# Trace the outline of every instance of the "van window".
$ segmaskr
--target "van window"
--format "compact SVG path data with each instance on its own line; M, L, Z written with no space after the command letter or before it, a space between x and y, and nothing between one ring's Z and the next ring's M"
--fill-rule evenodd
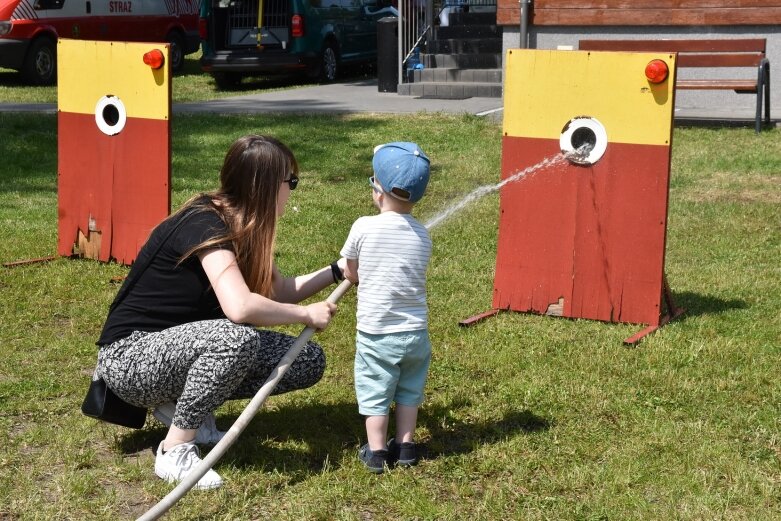
M64 0L36 0L34 4L34 9L39 10L62 9L64 4Z

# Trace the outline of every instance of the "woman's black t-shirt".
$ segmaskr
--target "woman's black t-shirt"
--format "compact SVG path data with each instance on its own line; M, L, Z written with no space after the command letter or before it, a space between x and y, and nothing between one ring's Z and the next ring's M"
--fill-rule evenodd
M185 323L225 317L198 257L194 255L179 263L184 254L204 241L227 234L227 227L216 213L207 209L192 212L188 210L176 217L165 221L155 229L140 251L118 296L123 294L128 283L138 276L138 270L148 264L127 295L110 311L97 345L107 345L129 336L133 331L155 332Z

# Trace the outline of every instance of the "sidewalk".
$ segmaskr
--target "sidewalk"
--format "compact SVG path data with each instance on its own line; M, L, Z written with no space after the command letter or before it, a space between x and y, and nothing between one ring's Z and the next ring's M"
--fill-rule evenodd
M436 113L488 115L501 111L503 104L501 98L470 98L459 100L425 99L378 92L376 79L369 79L311 86L218 99L203 102L177 103L173 105L173 113L213 113L236 114L279 113L301 113L305 114L322 113L344 114L355 113L392 113L396 114L425 112ZM38 112L51 113L56 112L56 104L32 104L0 103L0 112Z
M318 85L198 102L173 104L173 113L212 113L235 114L280 113L301 113L305 114L326 113L339 114L362 113L388 113L397 114L427 112L431 113L470 114L489 117L501 122L504 100L497 98L471 98L456 100L420 98L378 92L376 78L322 85ZM700 107L690 106L675 108L675 121L680 124L709 125L753 125L754 109L737 107ZM0 112L56 112L56 104L24 104L0 103Z
M341 114L356 113L398 113L439 112L455 114L485 114L502 108L502 100L498 98L469 98L461 100L430 99L416 98L390 93L378 92L376 79L363 80L312 86L215 100L203 103L184 103L174 105L174 113L181 112L197 113L204 112L235 113L333 113Z

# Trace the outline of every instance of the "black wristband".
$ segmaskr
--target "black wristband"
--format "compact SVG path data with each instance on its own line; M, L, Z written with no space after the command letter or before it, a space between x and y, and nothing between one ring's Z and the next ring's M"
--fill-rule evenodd
M339 267L337 261L330 264L331 269L333 278L335 284L337 284L344 279L344 276L341 269Z

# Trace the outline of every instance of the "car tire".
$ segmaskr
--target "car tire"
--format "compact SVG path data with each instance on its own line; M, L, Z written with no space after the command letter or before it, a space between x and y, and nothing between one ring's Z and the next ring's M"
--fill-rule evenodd
M170 69L175 72L181 71L184 65L184 60L185 56L184 51L184 39L181 33L177 31L173 31L166 36L166 40L169 44L170 48Z
M241 82L243 78L241 74L234 72L217 72L212 74L213 77L218 88L222 90L233 90L237 88Z
M56 47L54 41L47 37L41 37L33 41L29 49L24 63L23 74L26 80L31 83L37 85L53 85L56 81L57 66L56 57Z
M317 78L320 82L327 83L335 81L339 72L339 53L336 43L332 41L327 41L319 61L319 68Z

